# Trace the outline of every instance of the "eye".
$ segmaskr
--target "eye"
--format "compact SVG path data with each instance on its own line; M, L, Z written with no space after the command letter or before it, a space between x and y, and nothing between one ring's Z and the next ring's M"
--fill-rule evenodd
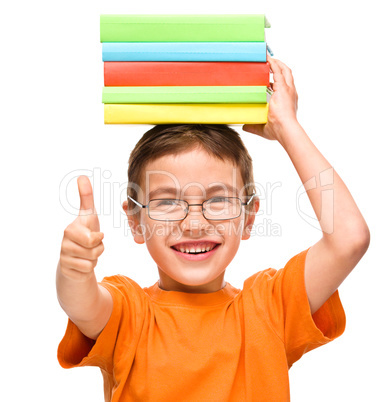
M226 197L214 197L209 200L210 203L230 203L231 201L231 199Z
M161 200L155 200L155 206L171 206L178 205L178 201L173 199L163 199Z

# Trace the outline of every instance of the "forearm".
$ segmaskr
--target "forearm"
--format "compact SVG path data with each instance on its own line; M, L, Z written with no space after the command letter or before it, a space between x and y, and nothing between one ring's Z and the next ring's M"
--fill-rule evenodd
M304 186L313 209L319 221L323 234L323 241L338 252L350 252L368 242L368 228L352 196L342 180L329 163L312 142L303 129L296 121L280 127L277 138L288 154Z
M73 276L72 273L62 269L59 261L56 276L56 284L58 300L63 309L72 321L76 324L84 322L94 321L100 310L99 308L102 296L101 291L96 279L94 272L87 274L82 274L75 272Z

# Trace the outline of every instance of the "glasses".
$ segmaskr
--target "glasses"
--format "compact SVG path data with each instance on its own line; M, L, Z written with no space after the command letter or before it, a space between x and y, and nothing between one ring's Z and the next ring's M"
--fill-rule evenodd
M242 211L242 206L248 205L256 194L254 193L247 202L242 202L241 198L233 197L214 197L207 200L200 204L189 204L186 200L172 199L152 199L146 206L140 203L129 196L127 197L139 207L148 209L148 215L151 219L161 221L180 221L185 219L188 214L190 206L201 206L204 219L218 221L234 219L240 216Z

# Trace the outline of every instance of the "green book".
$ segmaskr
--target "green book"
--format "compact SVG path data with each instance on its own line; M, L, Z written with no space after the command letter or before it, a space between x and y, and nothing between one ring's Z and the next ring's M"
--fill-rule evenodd
M100 15L100 42L107 42L265 42L265 36L264 29L270 27L269 23L264 14L234 14L198 15L184 14L186 15L164 15Z
M107 104L133 104L182 103L222 103L267 103L267 86L149 86L145 87L137 86L132 87L103 87L102 99L102 103Z

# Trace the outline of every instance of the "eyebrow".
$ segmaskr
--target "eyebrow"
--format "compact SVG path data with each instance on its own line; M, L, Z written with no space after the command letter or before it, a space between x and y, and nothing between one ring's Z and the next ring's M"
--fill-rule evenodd
M159 187L149 192L148 197L149 201L150 200L154 198L163 194L169 194L174 196L178 196L181 192L181 190L173 187ZM217 192L220 191L230 192L235 194L235 196L239 196L239 192L238 189L228 184L223 183L221 184L211 186L206 189L206 195L212 194Z

